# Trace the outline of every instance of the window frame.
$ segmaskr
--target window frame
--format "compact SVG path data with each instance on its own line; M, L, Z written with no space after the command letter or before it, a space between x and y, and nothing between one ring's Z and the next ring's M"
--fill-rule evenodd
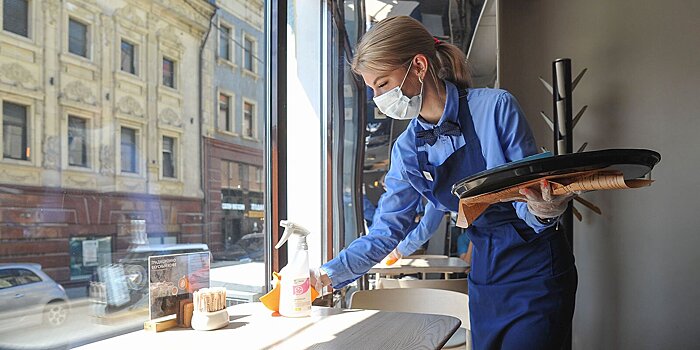
M236 96L233 92L219 87L217 90L217 102L216 106L217 116L217 130L221 133L227 134L233 136L238 136L237 120L235 110L236 112ZM230 130L226 130L224 122L223 129L220 124L220 99L219 99L221 95L227 96L229 100L228 112L227 117L231 127Z
M245 31L242 31L242 41L241 45L242 59L241 63L242 71L251 75L257 78L257 72L258 70L256 57L258 41L255 37L249 34ZM252 47L250 51L251 70L246 65L246 55L249 53L245 46L247 40L251 41Z
M89 170L93 169L92 160L93 156L92 147L93 143L91 137L91 130L92 118L80 113L76 113L73 111L66 111L65 116L66 114L65 138L65 158L65 167L77 170ZM70 142L69 138L70 126L70 122L71 118L82 119L85 123L85 162L84 166L72 164L70 162Z
M117 150L118 155L117 162L117 174L124 176L141 177L142 173L142 164L143 158L140 150L143 143L141 139L143 134L143 131L141 127L130 123L119 123L118 126L119 133L118 134ZM122 168L122 129L126 128L134 130L134 152L135 158L134 162L135 170L134 172L126 171Z
M178 78L179 74L178 60L170 58L170 56L163 54L161 57L161 68L160 70L161 74L160 85L167 88L174 90L178 90L179 86ZM165 61L169 61L171 63L172 69L171 75L172 85L167 85L165 81L165 73L164 69Z
M159 149L159 164L161 165L160 169L159 174L161 180L178 181L181 179L179 163L178 159L180 147L179 136L172 133L165 132L161 132L159 139L160 140ZM165 159L164 155L165 151L164 143L166 138L168 138L172 140L171 158L173 162L172 166L173 170L173 175L172 177L164 175L165 167Z
M257 114L258 110L257 101L244 97L242 97L241 108L241 129L240 133L242 138L254 141L258 141L259 139L258 135L257 118ZM252 136L247 136L245 129L245 115L246 111L245 108L246 104L250 104L252 106L251 119L251 130Z
M118 71L120 72L138 77L140 76L139 58L139 45L121 35L119 43L120 43L119 50L119 67ZM131 60L131 64L134 72L125 71L122 66L123 54L122 47L124 43L131 45L133 50Z
M92 38L94 30L94 26L93 23L74 13L69 13L67 16L65 41L66 39L66 48L65 52L73 56L90 61L93 61L93 54L92 50L93 46L93 40ZM70 25L71 21L75 22L84 26L86 30L85 35L85 56L70 51Z
M27 31L27 35L25 36L5 29L4 17L5 9L5 0L2 1L2 6L0 6L0 30L3 34L7 35L24 40L34 41L34 11L35 0L24 0L27 4L27 17L26 21Z
M31 104L24 103L20 101L8 98L0 99L0 115L2 118L2 123L0 123L0 151L2 151L2 156L0 159L4 162L11 162L23 164L31 163L33 162L32 151L32 138L31 131L33 127L32 119L33 109ZM5 103L9 103L20 106L25 108L25 113L23 141L23 158L6 157L4 148L5 142ZM29 148L29 154L27 157L27 151Z
M228 50L228 56L226 57L222 56L221 53L222 37L223 33L221 29L217 30L218 37L217 38L217 58L230 64L235 65L235 47L234 43L232 39L235 35L235 27L231 24L223 19L219 19L218 28L224 28L228 29L228 36L227 40Z

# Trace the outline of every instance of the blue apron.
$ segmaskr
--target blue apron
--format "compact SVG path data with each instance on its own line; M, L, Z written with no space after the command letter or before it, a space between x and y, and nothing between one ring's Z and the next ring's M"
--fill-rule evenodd
M490 206L466 231L473 243L472 268L469 277L470 315L473 349L560 349L571 328L577 284L577 274L572 253L562 232L553 227L538 234L521 219L517 215L512 203L498 203ZM486 164L468 105L466 91L460 91L458 119L466 145L457 150L438 167L428 164L428 154L421 148L426 142L416 137L416 149L420 171L409 176L409 180L415 188L430 200L441 205L454 212L458 211L458 198L451 193L452 185L469 176L486 169ZM415 132L422 130L420 124L416 123Z

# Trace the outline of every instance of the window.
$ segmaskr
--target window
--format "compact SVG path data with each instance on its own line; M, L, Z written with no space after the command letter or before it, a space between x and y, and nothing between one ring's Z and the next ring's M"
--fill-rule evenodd
M69 52L83 57L88 57L88 26L70 17L69 22Z
M121 70L128 73L132 74L136 74L135 56L136 50L134 45L126 41L122 40L121 45Z
M255 70L254 61L254 44L253 40L246 36L244 36L244 68L249 71L254 72Z
M68 123L68 164L72 166L88 167L87 142L87 129L86 131L87 120L73 116L69 116Z
M174 61L163 57L162 71L163 69L163 85L171 88L175 88L175 66Z
M26 37L29 37L29 5L27 0L3 0L3 30Z
M254 131L254 105L248 102L244 102L243 119L243 135L250 138L255 138Z
M233 125L230 114L231 108L231 97L224 94L219 94L219 122L222 129L226 131L233 132Z
M163 139L162 151L163 173L163 177L172 178L176 178L175 168L176 168L175 142L175 138L164 136Z
M40 282L43 280L33 272L29 270L21 268L8 268L6 269L0 269L0 290L2 289L24 285L32 283Z
M222 25L220 29L219 46L219 56L224 59L230 60L231 56L230 51L230 46L231 28Z
M27 125L27 107L6 101L3 104L3 157L11 159L28 160L30 153L27 134L28 130Z
M137 144L136 140L137 130L125 127L121 127L121 171L128 173L138 173L137 162Z

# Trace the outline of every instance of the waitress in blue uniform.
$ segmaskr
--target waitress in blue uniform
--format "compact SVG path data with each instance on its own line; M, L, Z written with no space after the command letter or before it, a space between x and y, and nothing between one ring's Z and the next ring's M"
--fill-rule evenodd
M390 168L386 176L386 194L382 196L369 234L354 241L335 258L312 272L312 281L317 287L328 285L340 288L360 277L392 251L405 236L413 220L417 202L424 196L440 211L458 211L458 198L451 194L451 186L467 176L537 153L536 144L525 118L515 98L503 89L471 89L465 55L455 46L435 40L419 22L404 16L385 19L372 27L358 44L352 67L374 91L374 101L382 112L395 119L411 119L407 128L398 138L392 150ZM526 202L506 202L492 205L466 230L473 245L473 268L469 276L471 330L474 349L560 349L569 332L574 309L577 275L572 253L562 231L557 229L558 217L564 212L571 197L553 196L549 184L543 181L537 186L520 191Z

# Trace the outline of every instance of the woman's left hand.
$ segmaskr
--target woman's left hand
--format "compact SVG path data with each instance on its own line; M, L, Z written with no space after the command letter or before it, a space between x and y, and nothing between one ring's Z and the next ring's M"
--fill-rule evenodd
M528 209L532 214L542 219L555 218L563 214L567 207L568 203L575 195L573 193L559 196L553 195L550 183L545 179L541 179L539 189L531 187L521 189L518 193L526 197Z

